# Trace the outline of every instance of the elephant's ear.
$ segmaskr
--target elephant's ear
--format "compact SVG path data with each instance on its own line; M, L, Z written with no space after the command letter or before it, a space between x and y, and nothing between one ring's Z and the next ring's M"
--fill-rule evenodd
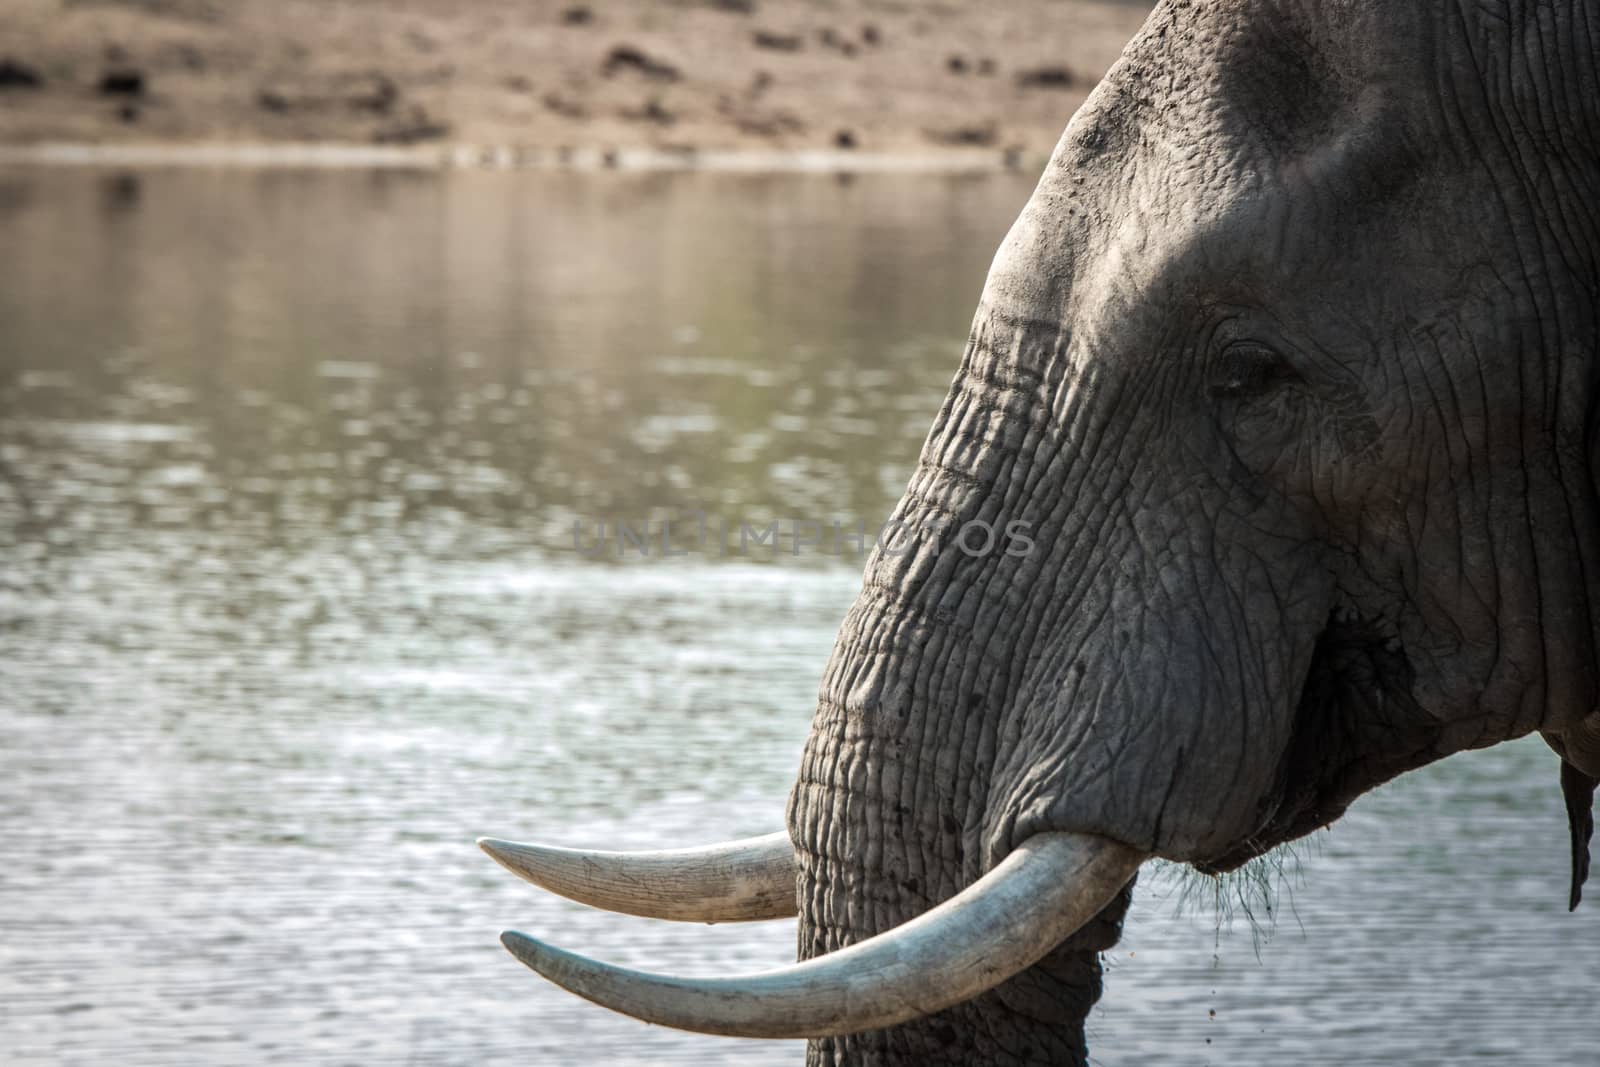
M1569 910L1575 910L1581 899L1583 886L1588 876L1590 865L1589 847L1594 831L1593 801L1600 779L1590 776L1563 758L1561 773L1561 783L1569 820L1572 865Z

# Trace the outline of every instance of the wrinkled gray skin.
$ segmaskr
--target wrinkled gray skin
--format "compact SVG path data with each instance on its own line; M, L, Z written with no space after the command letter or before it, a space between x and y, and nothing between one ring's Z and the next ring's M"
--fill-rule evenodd
M1575 813L1600 774L1595 605L1600 605L1600 500L1596 492L1600 178L1600 3L1373 0L1164 2L1072 123L992 266L962 364L895 518L911 526L1031 523L1032 553L1004 540L977 558L930 534L904 555L875 555L832 655L787 821L802 860L800 956L815 957L895 927L970 884L1030 833L1057 830L1098 833L1207 872L1225 870L1334 820L1366 789L1449 754L1541 731L1564 758ZM996 991L908 1026L812 1042L812 1064L1084 1062L1083 1017L1100 992L1097 953L1117 938L1127 895L1090 928Z

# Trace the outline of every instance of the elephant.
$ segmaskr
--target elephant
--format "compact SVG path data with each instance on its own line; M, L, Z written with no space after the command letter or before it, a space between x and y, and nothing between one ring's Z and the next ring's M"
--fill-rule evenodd
M1540 732L1557 755L1570 824L1571 907L1585 884L1600 748L1600 3L1579 0L1163 0L1070 122L990 269L959 368L892 520L916 535L907 549L874 551L830 657L781 832L707 848L625 855L483 840L499 862L548 889L611 910L703 922L798 916L798 962L758 974L697 980L609 967L513 931L502 940L519 960L574 993L644 1020L707 1033L807 1039L810 1065L1087 1063L1084 1018L1101 993L1100 953L1117 942L1138 869L1154 857L1218 875L1333 822L1366 790L1443 757ZM1030 550L955 551L952 531L972 522L1029 530Z

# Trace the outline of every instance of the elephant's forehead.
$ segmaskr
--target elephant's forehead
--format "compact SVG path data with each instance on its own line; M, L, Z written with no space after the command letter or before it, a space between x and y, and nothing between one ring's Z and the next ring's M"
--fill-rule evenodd
M1402 204L1430 177L1428 138L1404 88L1369 76L1350 55L1360 49L1360 26L1353 40L1329 41L1324 27L1296 23L1267 5L1255 4L1233 18L1196 19L1180 29L1158 15L1074 116L1034 194L999 251L985 300L1029 318L1084 322L1109 321L1097 312L1118 301L1136 303L1222 278L1282 283L1333 247L1364 226L1381 236ZM1371 252L1384 243L1377 238L1359 246Z
M1332 0L1316 4L1274 2L1270 0L1162 4L1110 71L1085 109L1086 121L1076 133L1092 147L1163 142L1168 153L1182 157L1185 145L1204 145L1210 154L1236 156L1243 167L1309 150L1345 124L1376 83L1410 82L1420 71L1415 6L1385 0ZM1397 41L1411 41L1404 63L1389 62Z
M1138 183L1180 189L1194 199L1236 196L1308 167L1336 180L1345 161L1359 165L1430 126L1435 103L1430 60L1418 32L1416 5L1339 0L1315 4L1238 1L1162 5L1069 124L1046 175L1047 183L1071 180L1111 193Z

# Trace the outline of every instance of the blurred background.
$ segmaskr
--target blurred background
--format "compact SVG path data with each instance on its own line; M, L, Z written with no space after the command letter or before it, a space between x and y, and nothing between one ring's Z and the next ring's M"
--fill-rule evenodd
M495 934L514 926L610 961L709 975L792 959L792 925L680 926L591 912L515 881L472 847L479 833L621 848L692 844L777 829L834 630L854 595L864 557L852 552L585 556L600 522L657 523L698 509L737 525L795 517L873 526L890 513L953 374L988 263L1065 120L1145 14L1141 4L1020 1L993 12L958 5L748 2L621 4L4 0L0 23L0 317L0 1048L17 1064L800 1063L799 1045L705 1038L644 1026L570 998L509 959ZM1218 885L1172 869L1146 874L1089 1032L1096 1063L1576 1064L1592 1058L1600 907L1566 914L1567 843L1553 757L1535 740L1456 758L1383 788L1254 880ZM253 166L174 166L196 145L442 146L456 165L306 166L268 152ZM734 153L743 167L629 168L630 151L694 162L685 147ZM127 144L153 150L138 167L116 160Z
M504 148L518 161L589 149L647 149L673 157L708 149L790 152L812 149L920 154L956 151L984 157L1048 154L1070 114L1143 21L1151 5L1133 0L1017 0L982 6L930 0L667 0L601 3L590 0L5 0L0 48L0 138L12 143L110 141L147 144L199 139Z

